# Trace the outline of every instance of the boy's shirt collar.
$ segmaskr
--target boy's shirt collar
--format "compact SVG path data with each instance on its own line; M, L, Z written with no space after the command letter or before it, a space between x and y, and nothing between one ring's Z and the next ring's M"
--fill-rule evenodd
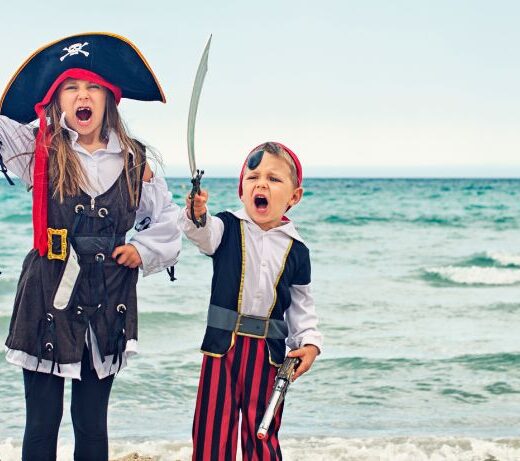
M284 233L290 237L303 243L305 243L301 236L299 234L291 220L284 221L283 224L268 231L262 230L252 219L247 213L245 209L241 207L241 209L235 211L231 211L232 214L239 219L247 221L253 225L258 231L265 232L280 232Z

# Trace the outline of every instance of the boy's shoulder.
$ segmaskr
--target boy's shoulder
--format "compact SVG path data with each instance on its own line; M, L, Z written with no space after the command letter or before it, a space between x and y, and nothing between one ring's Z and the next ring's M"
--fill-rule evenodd
M222 218L227 219L232 218L239 219L235 216L234 216L233 212L229 210L225 210L217 213L216 213L215 217L216 216L222 219Z
M229 227L228 226L233 224L238 225L240 220L234 213L229 210L225 210L217 213L214 215L223 221L225 228Z

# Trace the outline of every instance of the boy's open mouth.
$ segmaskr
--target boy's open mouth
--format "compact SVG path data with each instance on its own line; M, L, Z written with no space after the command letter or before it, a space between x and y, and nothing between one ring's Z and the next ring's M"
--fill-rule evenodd
M92 113L91 109L87 107L79 107L76 111L76 116L80 121L84 122L88 121L91 117Z
M254 197L254 203L256 208L260 210L262 210L266 209L268 205L268 201L266 197L262 195L258 195Z

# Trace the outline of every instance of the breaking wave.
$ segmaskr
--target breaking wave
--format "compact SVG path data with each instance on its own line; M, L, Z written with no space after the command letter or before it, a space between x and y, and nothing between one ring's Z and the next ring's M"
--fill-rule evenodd
M450 266L425 269L425 278L430 281L445 282L460 285L491 285L499 286L512 285L520 283L520 270L508 268L490 267L472 266L466 267Z

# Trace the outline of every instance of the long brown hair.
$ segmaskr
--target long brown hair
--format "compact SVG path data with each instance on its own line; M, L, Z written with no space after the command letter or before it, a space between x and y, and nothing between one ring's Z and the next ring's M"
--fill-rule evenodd
M78 157L71 147L69 132L60 125L61 111L56 93L46 109L47 115L50 119L49 129L50 139L48 148L49 156L49 178L53 192L53 197L58 197L61 204L66 196L75 196L80 194L80 190L88 186L88 179ZM101 133L101 139L107 141L111 129L115 130L121 144L124 161L124 169L127 181L131 206L136 206L139 196L141 176L145 163L142 145L130 137L118 111L113 94L107 90L105 111ZM134 153L133 159L130 152Z

